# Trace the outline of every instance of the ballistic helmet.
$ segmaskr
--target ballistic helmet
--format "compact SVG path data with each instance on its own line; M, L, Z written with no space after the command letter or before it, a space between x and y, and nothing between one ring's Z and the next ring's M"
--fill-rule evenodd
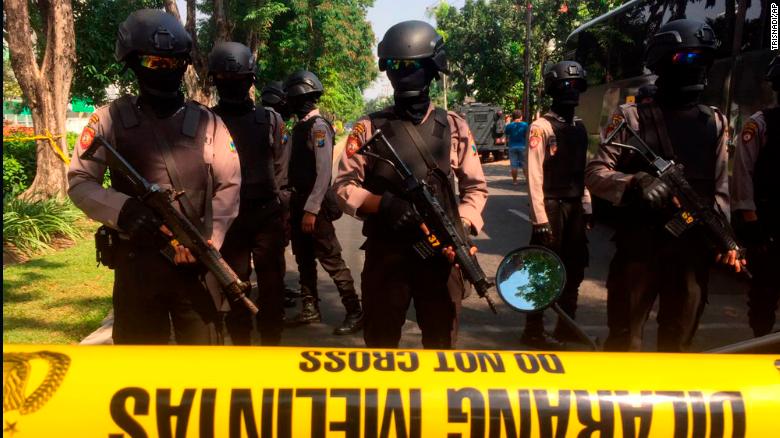
M284 90L284 84L280 81L270 81L262 88L261 92L261 96L262 102L264 106L273 106L285 101L287 96Z
M378 46L379 70L385 72L387 59L414 59L418 60L425 59L431 59L437 70L444 73L449 73L443 39L430 24L422 21L412 20L399 23L388 29Z
M563 61L547 67L544 74L545 93L552 94L555 86L561 81L572 81L579 92L584 92L587 88L586 73L580 64L574 61Z
M293 97L312 94L316 97L320 96L324 91L323 85L314 73L304 70L299 70L290 75L285 82L284 87L284 91L288 97Z
M254 75L256 72L256 65L255 58L248 47L240 43L234 42L220 42L214 46L208 57L208 66L209 74L222 73L245 74L250 74Z
M141 9L130 14L124 22L119 26L115 48L115 59L120 62L124 62L128 55L135 52L150 55L177 57L181 56L189 58L193 44L190 36L176 17L162 10L154 9Z
M652 71L657 72L658 64L678 51L685 50L699 49L705 53L712 54L719 44L713 29L707 23L689 19L680 19L666 23L660 27L659 31L649 39L645 53L645 64Z

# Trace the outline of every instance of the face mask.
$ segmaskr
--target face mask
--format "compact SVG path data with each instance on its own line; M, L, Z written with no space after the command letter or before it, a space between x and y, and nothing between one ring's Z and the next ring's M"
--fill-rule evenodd
M408 97L400 97L396 95L394 98L394 110L399 117L412 121L415 124L419 124L427 114L431 101L426 89L425 92L416 96Z
M550 95L553 100L553 105L560 106L577 106L579 102L580 89L576 80L560 80L550 91Z
M215 79L214 82L218 91L220 102L224 102L230 104L238 104L245 103L249 98L249 90L253 84L253 80L251 76L246 78L226 79Z
M427 94L430 83L435 77L435 71L420 65L403 68L393 69L387 69L387 75L394 89L395 96L404 98L418 95L423 93Z
M290 97L288 100L288 105L290 109L299 119L303 118L311 112L316 109L316 105L315 101L305 95L301 96Z
M180 94L180 90L185 69L181 68L172 70L168 69L159 69L155 70L143 67L139 65L131 67L137 77L141 94L145 94L151 96L161 98L175 98Z

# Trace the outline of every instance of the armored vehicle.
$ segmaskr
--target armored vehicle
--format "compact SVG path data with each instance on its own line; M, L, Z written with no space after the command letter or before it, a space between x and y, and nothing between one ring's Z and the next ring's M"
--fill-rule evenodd
M492 152L495 160L505 159L507 155L507 146L505 142L504 133L505 123L502 108L483 103L470 103L461 108L461 113L467 121L475 140L477 149L482 160L486 161Z

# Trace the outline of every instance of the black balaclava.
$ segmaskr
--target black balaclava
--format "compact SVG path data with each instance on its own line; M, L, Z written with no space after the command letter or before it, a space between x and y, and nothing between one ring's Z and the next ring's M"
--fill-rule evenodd
M161 118L170 116L183 106L184 100L184 95L180 90L185 69L168 70L164 69L156 70L140 66L136 58L128 60L128 66L134 73L138 81L140 94L140 103L147 105L152 109L157 116Z
M277 103L272 105L264 105L269 106L279 113L284 121L290 120L292 113L288 102L284 101L281 101Z
M301 121L304 117L317 108L316 104L317 98L314 94L310 93L301 95L288 97L288 106L290 111L297 116Z
M690 106L698 103L700 97L707 83L707 75L709 68L709 64L703 65L678 65L672 64L670 60L665 60L658 67L656 72L658 76L655 84L658 88L656 95L657 101L662 105L675 107Z
M551 110L568 122L571 123L574 117L575 108L579 103L580 90L575 86L563 87L557 84L548 93L552 98Z
M235 110L244 111L248 109L252 109L254 105L249 96L249 91L253 84L253 78L250 74L243 78L220 79L214 78L214 83L217 89L219 97L219 105L224 108L230 110Z
M396 113L401 117L410 120L415 124L419 124L425 116L429 108L430 104L429 90L431 81L437 76L437 71L432 65L424 65L422 68L412 69L387 70L387 75L394 89L394 100Z

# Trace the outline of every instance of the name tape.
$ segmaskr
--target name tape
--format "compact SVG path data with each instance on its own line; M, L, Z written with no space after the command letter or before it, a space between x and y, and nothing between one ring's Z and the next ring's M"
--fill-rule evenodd
M338 349L318 348L29 346L5 345L4 349L3 390L4 436L205 437L441 437L706 437L777 436L780 405L780 355L727 356L723 355L576 353Z

